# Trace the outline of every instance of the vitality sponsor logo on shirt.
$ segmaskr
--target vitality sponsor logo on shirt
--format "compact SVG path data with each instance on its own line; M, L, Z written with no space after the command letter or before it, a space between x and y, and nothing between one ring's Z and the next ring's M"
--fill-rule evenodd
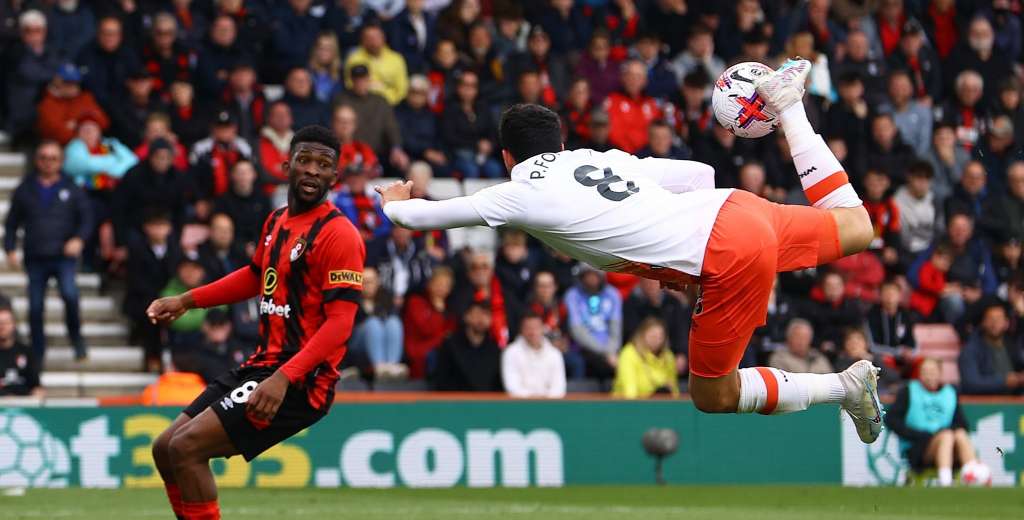
M361 286L362 284L362 273L356 271L346 270L335 270L329 272L328 281L328 285L347 284Z

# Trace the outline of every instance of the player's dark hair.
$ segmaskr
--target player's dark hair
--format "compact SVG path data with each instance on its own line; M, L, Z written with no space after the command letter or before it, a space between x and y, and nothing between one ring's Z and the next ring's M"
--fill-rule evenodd
M289 150L290 155L299 143L318 143L328 147L337 154L340 153L340 142L336 135L330 130L322 126L316 125L310 125L302 128L297 131L292 138Z
M501 117L499 132L499 138L502 147L510 153L514 159L518 162L543 153L556 153L562 151L562 137L561 122L559 116L546 107L534 104L515 104L504 111Z

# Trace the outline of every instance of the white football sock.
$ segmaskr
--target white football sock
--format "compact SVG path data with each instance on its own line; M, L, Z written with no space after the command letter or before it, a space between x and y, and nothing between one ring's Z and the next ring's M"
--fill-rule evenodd
M785 110L780 116L793 159L804 191L813 206L826 209L844 207L857 207L863 204L852 187L842 166L820 135L816 134L808 120L802 103L796 103Z
M824 403L839 403L845 398L846 392L837 374L792 373L773 368L763 367L739 369L741 387L737 413L780 414L806 410L810 405Z
M953 483L953 475L952 468L938 468L938 479L940 487L950 487Z

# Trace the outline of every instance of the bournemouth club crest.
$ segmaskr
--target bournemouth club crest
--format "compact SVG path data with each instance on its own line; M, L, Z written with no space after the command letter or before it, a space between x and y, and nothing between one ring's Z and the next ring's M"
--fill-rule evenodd
M292 263L299 259L306 250L307 244L305 238L301 237L297 239L291 250L289 258Z

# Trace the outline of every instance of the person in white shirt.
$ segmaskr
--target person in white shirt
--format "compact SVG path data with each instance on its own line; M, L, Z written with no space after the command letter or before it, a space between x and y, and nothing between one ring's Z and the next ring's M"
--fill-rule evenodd
M565 368L561 352L545 337L543 323L539 315L529 313L521 322L519 335L502 353L501 369L504 388L511 397L522 398L560 398L566 395L566 379Z
M819 403L839 403L849 413L863 442L874 442L882 428L881 409L877 394L877 369L868 361L857 363L841 374L794 374L767 367L737 368L754 330L764 324L769 296L776 273L817 266L865 250L874 234L870 220L840 163L808 121L801 101L811 63L801 59L787 61L779 70L752 78L730 78L754 83L761 104L778 114L807 198L813 207L775 204L747 192L714 188L713 169L700 163L652 158L642 160L620 151L563 150L559 117L541 105L514 105L504 112L499 128L504 163L511 173L511 181L487 188L471 196L439 201L409 200L411 184L398 182L380 189L386 214L395 224L420 230L480 225L517 227L558 251L607 271L637 274L675 288L700 283L702 293L695 304L690 337L690 393L696 407L708 413L782 413L798 411ZM757 103L743 110L760 110ZM754 117L770 117L761 111Z

